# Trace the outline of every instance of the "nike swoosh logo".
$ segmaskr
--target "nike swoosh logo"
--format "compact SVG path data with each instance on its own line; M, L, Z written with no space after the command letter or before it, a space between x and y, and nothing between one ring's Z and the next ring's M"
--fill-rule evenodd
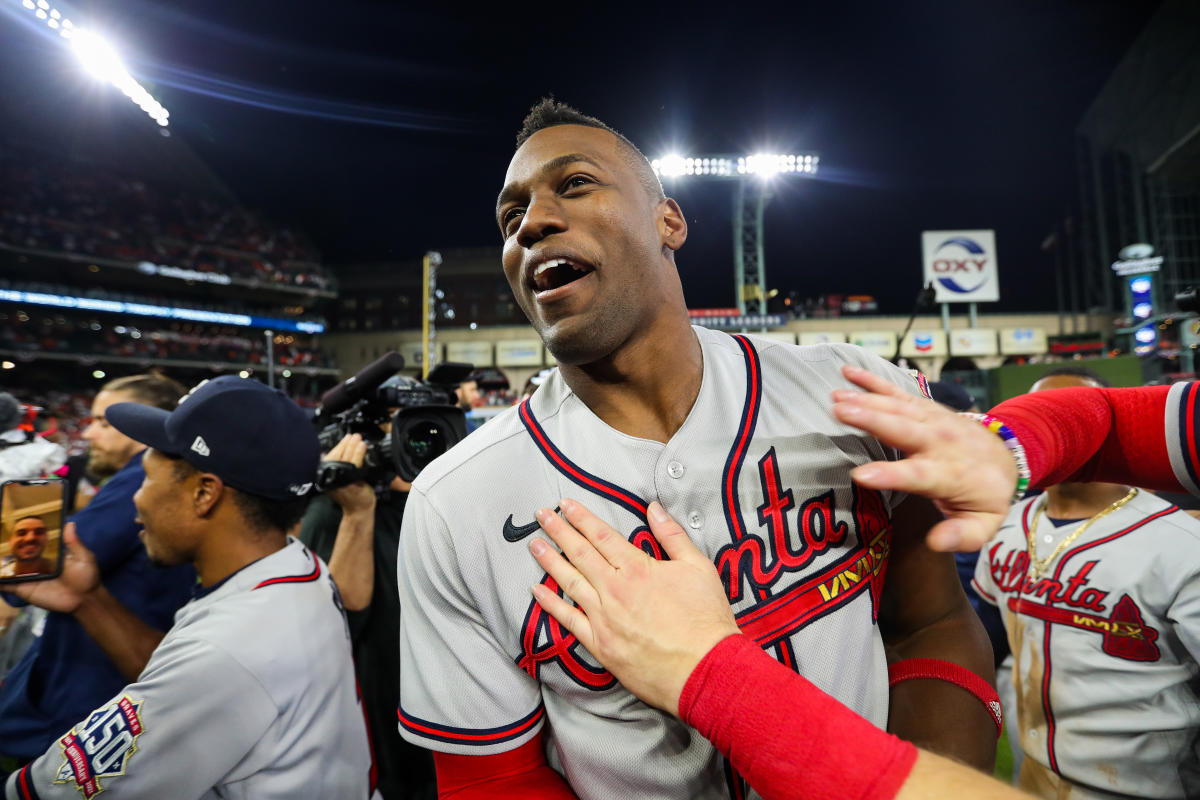
M518 526L513 524L513 516L511 513L504 523L503 530L503 536L506 541L511 542L517 542L540 529L540 525L536 520L532 523ZM553 512L557 513L561 510L556 506Z

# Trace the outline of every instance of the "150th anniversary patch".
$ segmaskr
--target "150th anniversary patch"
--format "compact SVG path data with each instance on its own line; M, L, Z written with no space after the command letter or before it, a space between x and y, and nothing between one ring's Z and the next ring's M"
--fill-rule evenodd
M87 800L105 790L99 779L117 777L124 774L130 757L137 751L136 740L143 731L140 715L141 701L133 701L127 695L93 712L82 725L76 727L60 739L64 760L57 773L55 783L74 783Z

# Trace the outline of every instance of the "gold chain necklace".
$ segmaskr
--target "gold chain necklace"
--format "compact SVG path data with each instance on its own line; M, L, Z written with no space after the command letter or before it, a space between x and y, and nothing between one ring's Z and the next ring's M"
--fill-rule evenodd
M1089 528L1094 523L1101 518L1119 509L1136 496L1139 490L1134 487L1123 497L1084 522L1075 530L1058 544L1048 557L1039 561L1036 557L1036 531L1041 516L1048 502L1048 498L1038 506L1030 525L1027 536L1030 563L1028 573L1035 581L1064 550L1068 546Z

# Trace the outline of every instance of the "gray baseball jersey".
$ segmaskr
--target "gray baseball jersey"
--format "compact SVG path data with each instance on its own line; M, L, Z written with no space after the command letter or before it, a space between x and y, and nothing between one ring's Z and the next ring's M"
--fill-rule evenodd
M1014 506L997 535L980 556L973 585L980 596L999 607L1014 656L1013 677L1022 750L1048 773L1042 782L1074 784L1071 798L1184 798L1180 766L1200 735L1200 704L1192 686L1200 674L1200 522L1144 490L1121 508L1097 520L1036 577L1031 574L1028 540L1030 526L1045 497L1030 498ZM1054 526L1042 513L1035 530L1036 557L1046 559L1079 525Z
M295 798L368 799L372 766L362 707L358 702L347 628L337 592L324 564L300 543L292 539L285 548L242 569L184 606L137 681L58 739L39 759L8 778L6 800L103 798L290 800Z
M891 512L903 497L853 487L847 472L865 461L896 457L878 441L837 422L829 413L831 390L849 386L838 370L846 362L866 367L919 394L920 379L850 345L801 347L696 328L703 354L703 378L698 397L685 422L667 444L624 435L598 420L555 372L528 402L493 419L423 471L409 496L400 551L401 633L401 730L406 739L438 751L480 755L506 751L528 741L547 723L547 757L581 798L717 798L743 791L711 745L691 729L634 698L532 599L528 586L538 582L559 589L528 554L526 537L538 530L533 511L573 496L647 552L661 557L645 518L647 503L658 499L717 566L741 627L774 656L880 726L887 720L887 668L875 620L889 546Z

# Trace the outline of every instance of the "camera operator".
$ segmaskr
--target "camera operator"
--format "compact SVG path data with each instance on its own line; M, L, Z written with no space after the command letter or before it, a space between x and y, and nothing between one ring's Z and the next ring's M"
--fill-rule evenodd
M350 623L351 644L379 773L377 788L385 800L432 800L438 796L431 752L404 741L395 723L400 697L400 598L396 583L396 554L400 546L400 522L404 515L404 502L412 485L395 474L379 491L364 479L330 490L313 500L301 524L299 538L328 563ZM342 462L362 469L368 445L360 432L345 435L322 459L326 462ZM386 422L379 426L386 434L392 425Z
M466 424L455 389L472 372L472 365L445 363L437 366L424 381L402 376L403 357L389 352L325 394L315 417L324 456L315 482L318 492L302 522L299 538L328 563L349 618L353 651L378 770L378 790L386 800L433 800L437 793L431 752L402 740L397 725L399 682L399 600L397 562L403 513L411 481L429 462L466 437Z

